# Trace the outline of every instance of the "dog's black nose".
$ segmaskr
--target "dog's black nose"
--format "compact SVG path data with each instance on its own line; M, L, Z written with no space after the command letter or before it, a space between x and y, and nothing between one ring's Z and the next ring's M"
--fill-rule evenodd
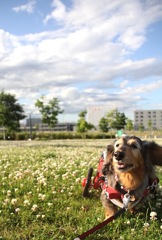
M114 153L114 155L115 159L118 160L122 160L124 158L125 154L124 152L118 152L120 151Z

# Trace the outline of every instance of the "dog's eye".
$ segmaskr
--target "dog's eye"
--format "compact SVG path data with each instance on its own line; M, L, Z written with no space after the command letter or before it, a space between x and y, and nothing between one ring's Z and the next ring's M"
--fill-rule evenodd
M119 144L116 144L116 147L119 147Z

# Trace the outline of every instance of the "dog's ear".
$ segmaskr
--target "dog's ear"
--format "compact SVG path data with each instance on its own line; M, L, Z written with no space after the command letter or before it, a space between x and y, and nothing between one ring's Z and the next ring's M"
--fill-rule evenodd
M110 162L112 160L114 149L114 145L110 144L111 145L107 145L107 152L106 159L106 163Z
M143 157L144 159L148 159L148 161L150 161L153 165L162 166L162 146L161 146L157 144L153 141L151 142L147 141L143 141Z
M105 174L105 176L113 172L112 159L114 150L114 146L112 145L107 145L106 157L104 167L103 165L102 172L104 176Z

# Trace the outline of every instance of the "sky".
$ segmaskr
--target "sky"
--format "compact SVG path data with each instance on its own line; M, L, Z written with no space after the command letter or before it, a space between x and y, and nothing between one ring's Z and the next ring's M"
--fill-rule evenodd
M23 107L26 114L30 114L34 117L38 116L39 112L35 105L36 100L43 96L46 102L56 97L59 101L59 106L64 110L64 114L59 116L59 122L77 121L79 113L85 110L90 106L108 106L110 111L117 108L120 112L124 112L126 116L133 120L135 110L156 109L162 109L162 0L62 0L0 0L0 90L15 95L17 100Z

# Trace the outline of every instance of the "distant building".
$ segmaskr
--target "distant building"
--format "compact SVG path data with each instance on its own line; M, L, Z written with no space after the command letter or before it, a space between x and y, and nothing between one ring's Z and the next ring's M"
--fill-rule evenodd
M102 117L106 116L107 113L111 110L109 106L90 106L88 107L87 108L87 121L97 127L98 126L100 121Z
M33 117L26 119L26 126L29 127L30 127L30 123L33 128L34 126L42 124L42 119L40 118L31 118Z
M26 119L26 129L32 127L32 130L45 131L51 131L49 130L56 131L74 131L76 124L74 123L58 123L54 126L56 127L51 128L46 124L42 123L42 122L41 118L28 118L30 119Z
M137 110L135 111L134 112L134 126L137 131L139 127L143 126L145 130L150 129L150 125L152 129L158 129L156 130L162 129L162 110Z

